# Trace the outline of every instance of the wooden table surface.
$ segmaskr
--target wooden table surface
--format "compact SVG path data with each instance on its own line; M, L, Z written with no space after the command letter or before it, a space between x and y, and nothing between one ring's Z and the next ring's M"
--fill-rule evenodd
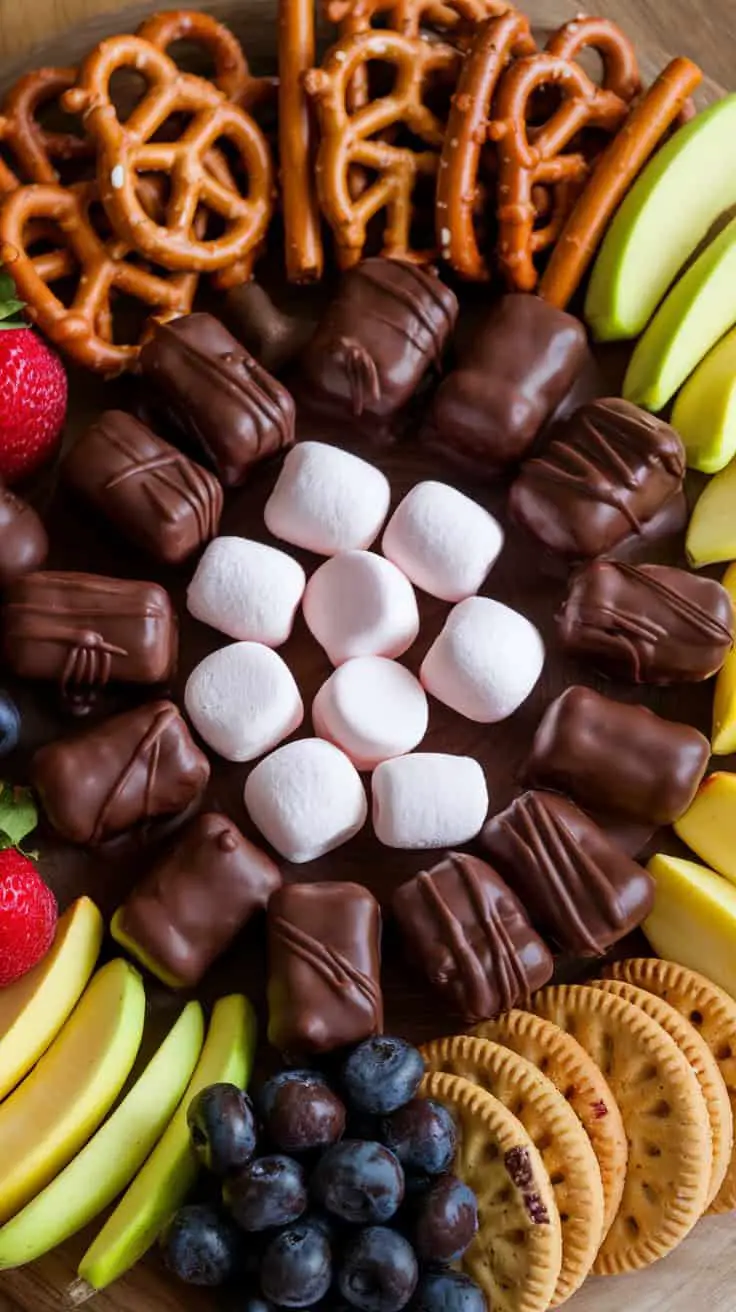
M567 1306L571 1312L706 1312L736 1312L732 1254L736 1237L736 1216L704 1220L674 1254L645 1273L613 1280L591 1280ZM710 99L722 89L736 89L736 14L733 0L709 0L703 4L688 0L601 0L599 11L621 22L639 43L644 67L650 73L660 67L669 53L687 54L702 64L710 79L705 95ZM172 0L127 5L118 0L0 0L0 86L6 85L24 68L50 62L70 62L89 46L92 35L132 29L139 15L155 8L179 8ZM89 1239L84 1234L60 1252L25 1270L0 1276L0 1312L57 1312L70 1306L64 1292L75 1278L75 1264ZM214 1301L189 1292L162 1277L154 1265L143 1264L109 1291L85 1305L98 1312L198 1312L215 1307ZM272 0L204 0L200 7L214 9L248 37L248 51L273 52ZM580 12L578 0L533 0L524 7L546 27Z

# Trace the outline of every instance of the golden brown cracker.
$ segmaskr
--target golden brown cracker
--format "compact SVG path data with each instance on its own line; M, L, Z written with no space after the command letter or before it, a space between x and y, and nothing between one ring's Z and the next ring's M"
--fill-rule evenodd
M589 1137L599 1165L604 1197L603 1236L607 1233L618 1211L625 1182L628 1148L621 1115L612 1092L596 1064L578 1043L557 1026L526 1011L510 1010L492 1021L481 1023L473 1032L476 1036L498 1042L532 1063L553 1083L571 1106Z
M430 1071L441 1071L470 1080L502 1102L519 1120L538 1149L553 1188L562 1226L562 1267L551 1305L561 1304L578 1289L590 1271L602 1239L604 1206L600 1169L589 1138L573 1110L552 1082L529 1061L497 1043L471 1036L459 1036L429 1043L420 1050Z
M614 963L605 971L606 976L627 981L660 997L684 1016L702 1037L715 1059L727 1089L734 1119L736 1125L736 1001L725 991L697 972L674 963L652 958L640 958ZM732 1148L730 1163L720 1190L709 1210L715 1214L736 1210L736 1151Z
M733 1118L728 1091L714 1056L701 1036L690 1023L672 1005L653 993L620 979L590 980L592 986L615 994L640 1007L664 1028L686 1057L695 1073L708 1111L713 1147L713 1162L706 1204L706 1208L712 1204L723 1185L731 1160L733 1145Z
M620 997L581 985L549 987L533 996L531 1004L536 1013L560 1026L577 1039L601 1069L619 1105L629 1145L628 1166L621 1205L592 1270L598 1275L615 1274L641 1269L667 1254L685 1237L704 1211L712 1167L712 1143L707 1109L695 1073L673 1039L646 1012Z
M455 1171L475 1191L478 1201L479 1231L463 1259L463 1268L480 1286L494 1312L546 1312L555 1290L562 1262L561 1224L550 1181L537 1149L517 1118L497 1099L469 1081L440 1071L426 1074L419 1093L442 1102L452 1111L458 1126L458 1146Z

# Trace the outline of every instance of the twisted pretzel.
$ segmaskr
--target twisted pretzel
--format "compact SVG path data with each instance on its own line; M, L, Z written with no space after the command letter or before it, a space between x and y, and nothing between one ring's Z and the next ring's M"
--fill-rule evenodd
M97 202L96 184L90 183L71 188L50 184L19 188L5 199L0 210L0 239L4 261L12 264L12 274L20 296L27 302L29 316L56 345L83 366L113 376L135 365L141 347L114 343L111 297L116 290L151 306L158 319L167 320L190 312L198 280L196 274L183 274L167 279L146 270L129 260L130 250L116 237L106 240L97 233L90 211ZM52 284L76 271L80 277L73 301L68 307L52 290ZM34 256L28 251L41 222L45 236L56 235L60 248Z
M411 244L412 198L418 177L436 177L446 125L422 102L429 75L440 70L455 74L462 58L452 46L386 31L373 30L340 40L329 52L323 68L309 71L304 84L316 103L322 132L316 167L318 195L323 214L335 233L338 263L343 270L360 261L365 244L367 224L379 211L386 210L382 255L422 264L435 259L435 251L413 251ZM347 103L348 92L354 73L372 59L395 65L398 77L393 92L350 114ZM402 125L427 144L427 150L417 151L375 137ZM377 172L378 176L354 198L351 194L350 173L355 164Z
M70 68L41 68L25 75L7 94L0 117L0 140L6 144L18 166L18 176L4 161L0 160L0 192L12 191L23 182L54 183L59 180L53 161L87 160L93 158L93 149L87 141L73 133L51 132L42 127L37 118L38 111L45 105L57 99L75 83L76 71Z
M498 220L499 224L498 261L510 285L520 291L533 291L539 279L533 256L555 241L561 226L559 220L546 228L535 231L536 212L532 191L537 184L548 186L564 183L572 187L574 196L592 171L589 159L579 151L563 153L584 127L595 127L614 134L627 116L628 104L613 91L597 87L580 67L547 52L521 58L506 70L497 88L494 120L488 124L488 138L498 143ZM538 90L552 86L558 88L562 97L559 107L542 127L529 128L530 102Z
M267 77L255 77L251 74L242 46L231 30L215 19L211 14L195 10L172 10L152 14L138 29L136 35L167 54L171 45L181 40L187 40L203 48L213 58L215 71L212 81L227 99L249 111L261 104L274 99L278 80Z
M62 97L67 110L84 113L85 128L98 148L98 185L100 198L118 237L166 269L210 272L225 268L246 256L264 240L272 210L274 183L271 155L263 133L247 114L228 101L212 83L181 71L165 53L136 36L122 36L102 42L82 64L77 86ZM117 70L134 67L149 82L149 90L124 124L119 120L110 96L110 79ZM231 142L247 176L247 195L221 181L206 164L206 158L219 138ZM137 193L138 174L157 171L168 175L172 189L163 224L147 215ZM224 220L225 232L217 238L197 237L193 224L200 206L216 213ZM165 142L151 140L162 124L176 112L191 116L191 121L177 141Z
M586 48L594 49L600 54L603 64L602 90L609 90L628 103L640 93L642 85L635 48L633 44L623 31L612 21L608 19L582 16L565 24L548 41L546 49L553 56L571 62Z
M439 168L435 213L437 238L442 255L462 277L478 281L489 277L488 265L479 247L474 218L478 185L478 171L493 99L502 72L513 58L535 54L536 48L528 20L522 13L510 12L501 17L489 19L481 25L466 55L450 111Z

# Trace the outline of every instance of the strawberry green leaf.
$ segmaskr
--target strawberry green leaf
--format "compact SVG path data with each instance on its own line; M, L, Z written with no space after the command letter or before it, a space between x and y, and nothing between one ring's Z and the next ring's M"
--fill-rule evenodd
M0 302L5 302L17 298L17 291L14 281L9 273L5 272L0 272Z
M17 300L9 300L0 304L0 322L12 318L17 317L24 308L24 302Z
M3 783L0 787L0 848L10 846L18 846L24 838L36 828L38 821L37 810L30 789L17 787Z

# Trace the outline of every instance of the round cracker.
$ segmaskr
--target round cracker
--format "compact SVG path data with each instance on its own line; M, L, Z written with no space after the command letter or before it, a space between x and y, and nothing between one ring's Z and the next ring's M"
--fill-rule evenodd
M624 1188L628 1150L622 1119L612 1092L596 1064L577 1042L557 1026L526 1011L510 1010L494 1020L482 1023L472 1031L476 1036L498 1042L532 1063L553 1083L570 1105L587 1133L599 1165L604 1199L603 1237L607 1233L618 1211Z
M571 1107L552 1082L529 1061L497 1043L471 1036L461 1036L428 1043L421 1049L427 1068L468 1079L498 1099L517 1117L537 1148L552 1185L562 1227L562 1267L553 1296L552 1307L562 1303L578 1289L590 1271L602 1239L604 1202L600 1171L590 1140Z
M734 1122L736 1126L736 1000L701 974L677 964L653 958L640 958L613 963L605 972L606 976L625 980L660 997L687 1019L703 1039L716 1061L728 1092ZM736 1152L732 1148L731 1159L721 1188L709 1210L713 1213L723 1213L736 1209Z
M714 1056L701 1036L689 1022L669 1003L655 994L624 980L605 979L589 981L590 986L614 993L642 1008L673 1038L695 1072L708 1112L713 1148L713 1162L706 1203L706 1209L713 1203L723 1184L731 1159L733 1144L733 1118L728 1091Z
M494 1312L547 1312L559 1276L562 1257L561 1227L552 1187L539 1154L520 1122L501 1102L469 1081L440 1071L425 1075L420 1091L423 1096L434 1098L450 1108L459 1127L456 1172L475 1192L478 1200L479 1232L462 1260L464 1269L479 1284Z
M704 1211L712 1165L712 1144L707 1110L695 1073L673 1039L647 1013L622 998L584 985L544 988L532 998L533 1010L572 1034L601 1068L619 1105L629 1145L629 1158L621 1206L593 1267L595 1274L610 1275L641 1269L666 1255L685 1237Z

